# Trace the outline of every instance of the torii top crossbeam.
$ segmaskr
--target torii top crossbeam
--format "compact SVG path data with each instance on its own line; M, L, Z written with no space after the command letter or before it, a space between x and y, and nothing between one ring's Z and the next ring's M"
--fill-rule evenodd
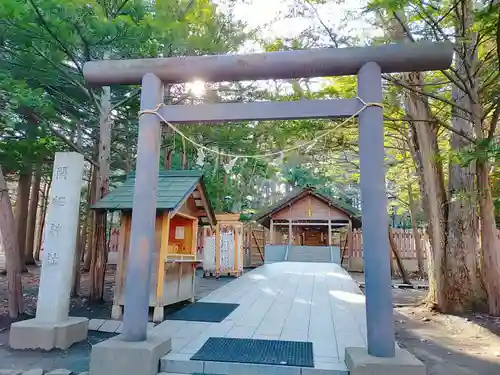
M418 42L420 43L392 44L364 47L330 48L233 55L192 56L182 57L140 59L128 60L103 60L86 62L83 72L86 81L92 85L139 84L146 73L153 73L165 83L182 83L197 79L209 82L278 79L309 78L315 77L353 75L366 63L375 61L381 68L381 72L386 73L437 70L447 69L450 65L453 54L453 47L451 43Z

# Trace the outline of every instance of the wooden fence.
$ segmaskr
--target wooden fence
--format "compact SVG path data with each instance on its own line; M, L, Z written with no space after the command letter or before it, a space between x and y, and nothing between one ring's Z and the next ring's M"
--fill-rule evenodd
M245 266L255 267L263 264L264 250L269 231L257 223L249 223L244 225L243 236L245 255ZM410 271L416 269L416 253L414 236L411 230L399 229L392 229L391 232L396 249ZM352 236L353 242L351 254L349 254L348 246L346 241L347 233L343 232L339 239L334 238L334 244L341 247L344 255L343 262L348 262L353 270L357 270L362 271L363 265L362 230L354 230ZM109 264L114 264L118 241L119 233L119 229L117 228L112 230L109 240L109 247L110 255L108 258ZM422 251L422 256L425 262L427 251L430 245L428 235L425 230L420 230L419 233ZM202 243L200 239L198 252L201 252ZM500 230L497 231L500 247Z
M411 230L399 229L391 229L391 233L393 237L393 242L402 259L416 259L416 252L414 236ZM353 230L353 237L352 258L363 258L362 239L362 230ZM423 230L419 230L419 236L424 260L430 245L429 238L427 232ZM497 229L497 236L500 246L500 229ZM344 253L344 258L350 256L346 250Z
M257 223L250 223L245 224L243 228L243 242L245 258L244 261L245 267L256 267L262 265L264 262L264 250L266 242L269 237L268 234L268 230L261 225Z
M391 234L393 238L393 242L397 251L402 259L416 259L416 250L414 237L411 230L399 229L392 229ZM354 230L353 235L352 258L363 258L362 239L362 230ZM430 245L428 236L426 232L420 229L419 234L423 257L425 260L427 250ZM344 258L350 257L347 251L344 251Z

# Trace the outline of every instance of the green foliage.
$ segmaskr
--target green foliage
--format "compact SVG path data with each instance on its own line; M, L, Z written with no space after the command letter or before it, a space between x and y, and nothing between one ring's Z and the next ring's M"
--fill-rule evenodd
M29 164L50 158L55 150L77 150L84 153L88 160L95 159L96 143L98 139L100 90L86 86L82 73L84 62L94 59L150 57L233 52L246 37L239 23L232 22L229 16L216 11L216 6L208 0L188 1L165 0L154 2L135 0L76 1L62 0L5 0L0 10L0 98L2 105L0 112L0 126L2 130L0 162L11 171L19 170ZM112 93L114 130L113 135L112 168L129 170L133 168L137 132L138 90L134 87L114 87ZM172 96L171 101L179 100ZM173 92L176 97L180 92Z
M49 164L56 150L79 150L90 160L96 160L96 143L99 138L100 90L86 85L82 73L83 63L93 59L185 56L237 52L244 42L259 38L232 18L231 7L223 14L211 0L160 0L155 2L135 0L3 0L0 14L0 164L13 174L35 163ZM281 166L273 164L273 157L259 159L239 158L229 173L223 167L232 159L206 152L204 166L196 166L197 148L168 131L163 134L162 148L173 150L173 168L182 169L183 152L190 168L203 168L210 199L218 210L256 210L271 203L294 188L316 186L324 193L353 204L359 203L359 171L356 120L337 128L337 121L313 120L245 122L204 126L184 125L181 130L196 142L225 153L251 155L271 153L309 142L307 146L286 154ZM207 92L201 97L192 96L185 85L168 86L166 102L170 104L195 104L203 102L245 102L259 100L283 100L354 98L357 94L355 77L325 78L320 84L311 80L302 79L265 85L252 82L207 84ZM402 104L406 90L396 84L385 84L384 91L385 138L388 188L391 202L400 214L408 209L408 187L413 191L415 201L419 200L419 180L408 144L408 125ZM441 34L452 30L455 20L451 0L424 3L414 0L372 0L362 17L375 14L378 21L386 20L397 10L405 13L411 33L416 39L440 40L454 36ZM111 158L112 184L127 172L134 170L137 138L138 88L129 86L112 87L113 124ZM478 74L481 87L480 105L485 108L484 122L491 121L500 92L495 37L499 4L477 6L475 28L483 38L478 47ZM339 0L297 1L297 14L315 19L314 25L305 29L298 37L261 41L266 51L290 50L323 46L341 46L359 42L355 36L339 34L345 25L337 25L334 33L327 21L317 22L322 15L317 9ZM498 143L476 143L466 153L450 151L450 130L438 125L439 153L432 157L444 162L470 163L480 158L488 158L498 164ZM440 124L449 124L452 116L450 82L442 72L426 73L424 92L433 96L428 100L431 111ZM492 175L495 197L499 196L497 166ZM371 37L366 43L386 43L390 37Z

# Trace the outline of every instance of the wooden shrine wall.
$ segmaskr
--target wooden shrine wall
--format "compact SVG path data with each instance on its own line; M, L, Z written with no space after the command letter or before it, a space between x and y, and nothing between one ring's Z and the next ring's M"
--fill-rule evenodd
M301 199L293 203L290 207L286 207L271 216L273 220L294 219L305 219L309 220L313 219L324 220L347 220L349 219L348 215L334 207L330 207L324 202L312 196L306 196Z

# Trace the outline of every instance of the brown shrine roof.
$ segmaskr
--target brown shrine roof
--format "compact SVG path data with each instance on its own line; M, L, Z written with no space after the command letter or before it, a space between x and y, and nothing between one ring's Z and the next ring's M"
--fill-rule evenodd
M361 215L358 209L346 203L340 201L332 197L327 196L317 191L313 188L306 188L290 194L275 204L256 214L253 219L269 229L270 223L270 217L287 206L296 202L308 195L313 196L328 205L335 208L349 216L352 221L354 227L361 227Z

